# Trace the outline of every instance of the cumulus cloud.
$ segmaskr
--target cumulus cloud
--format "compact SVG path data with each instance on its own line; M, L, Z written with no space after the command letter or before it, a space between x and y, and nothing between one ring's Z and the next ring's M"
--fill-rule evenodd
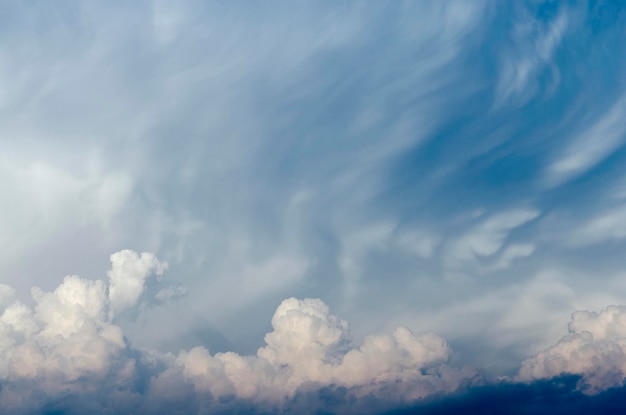
M539 379L553 378L565 374L573 374L582 376L578 388L589 394L594 394L610 388L623 386L626 375L626 305L614 306L608 307L600 312L578 311L572 314L572 319L568 327L569 334L564 337L555 345L524 361L517 377L518 380L530 382Z
M139 254L130 250L124 250L111 255L112 269L107 273L110 281L108 295L111 305L112 311L118 312L134 305L142 294L144 290L146 279L150 274L162 275L167 267L167 263L159 262L153 254L149 253L143 253Z
M32 290L34 306L30 307L13 298L4 305L0 319L0 329L2 333L0 379L2 386L0 401L7 410L14 409L18 413L29 412L31 405L43 404L46 398L71 393L93 393L99 390L107 377L114 376L117 384L121 386L131 381L134 363L125 353L127 346L121 329L110 321L108 315L109 301L106 290L106 284L101 280L92 281L69 275L53 292L44 292L36 287Z
M353 400L369 397L380 401L409 402L434 394L452 392L463 386L481 380L478 372L470 368L457 369L448 365L452 352L444 339L433 333L413 334L408 328L400 327L390 334L381 333L368 336L359 344L353 343L347 322L330 313L329 307L319 299L286 299L277 308L272 319L273 330L265 336L265 345L254 355L246 356L231 352L212 354L202 345L175 355L131 348L118 324L116 312L137 306L149 276L162 274L168 266L151 254L124 250L112 255L108 282L69 276L52 292L32 288L33 306L18 301L11 286L0 285L0 363L0 405L10 413L27 413L50 408L59 408L72 412L88 411L95 414L109 410L121 412L154 413L170 405L185 403L185 413L213 412L244 403L279 408L296 399L323 387L344 391Z
M131 347L119 325L120 311L139 307L151 275L162 275L168 266L151 254L124 250L112 255L108 280L90 280L72 275L66 277L58 287L49 292L32 288L32 306L19 301L10 286L0 284L0 405L10 414L62 411L69 413L127 413L148 414L166 411L185 413L256 412L314 413L321 408L348 414L356 408L362 413L372 413L417 402L426 397L443 395L485 383L479 371L471 367L458 368L449 364L453 352L443 338L431 332L415 334L405 327L398 327L390 333L374 333L357 342L353 340L348 323L332 313L323 300L289 298L281 302L271 319L272 329L265 337L265 344L252 355L224 352L212 353L202 345L175 354ZM611 306L600 312L578 311L573 314L568 334L555 345L524 361L515 380L519 382L533 382L571 375L580 375L579 388L589 394L624 385L626 377L626 306ZM156 297L168 288L156 291Z
M6 413L31 413L57 400L72 394L90 400L103 399L98 405L112 406L125 413L125 406L136 399L137 361L114 317L114 313L136 305L145 288L149 275L161 275L168 264L158 261L153 254L123 250L112 255L108 283L102 280L89 280L73 275L65 277L62 283L49 293L37 287L31 289L33 304L29 305L18 300L13 289L5 284L0 286L0 373L0 404Z
M328 306L318 299L303 299L289 298L280 304L272 319L273 331L265 336L266 345L258 350L256 356L241 356L232 352L211 354L204 346L181 352L167 370L152 380L155 387L163 387L163 383L184 381L192 384L198 393L209 393L215 397L232 395L267 403L283 403L305 390L330 386L346 388L355 399L369 396L384 400L389 398L388 389L393 386L397 391L396 400L407 402L437 393L453 392L461 386L479 380L479 374L471 368L455 369L445 364L451 356L451 351L444 339L433 333L414 334L406 328L400 326L391 334L376 334L366 337L359 346L351 342L347 322L329 313Z

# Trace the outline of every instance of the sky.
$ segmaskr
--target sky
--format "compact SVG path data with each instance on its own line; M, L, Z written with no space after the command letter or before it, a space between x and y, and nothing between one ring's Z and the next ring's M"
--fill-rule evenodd
M440 413L583 413L625 410L626 350L626 195L626 8L620 1L239 1L46 1L0 2L0 403L3 413L19 414Z

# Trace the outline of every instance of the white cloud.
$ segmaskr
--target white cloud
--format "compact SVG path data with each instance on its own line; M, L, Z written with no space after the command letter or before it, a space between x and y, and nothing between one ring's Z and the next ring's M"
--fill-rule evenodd
M494 256L504 245L511 230L517 228L538 217L540 211L529 209L516 209L494 215L486 219L455 240L448 243L444 257L444 262L447 267L458 267L464 264L475 262L477 258L485 258ZM506 253L507 257L520 254L518 244L517 248L508 248L514 250ZM501 257L499 261L506 260L501 264L506 264L507 258ZM508 258L509 261L514 258Z
M493 270L501 270L509 268L514 260L526 257L532 255L535 250L535 245L526 243L527 244L519 243L515 243L506 247L501 254L495 261L492 265L488 266L488 269Z
M75 276L69 276L52 292L44 292L38 289L32 289L35 305L33 309L16 300L4 308L0 317L0 326L4 339L0 353L4 363L0 369L0 377L4 386L0 396L0 401L6 406L12 395L18 393L27 399L30 393L42 393L52 396L69 392L82 392L94 388L108 376L114 373L120 385L130 381L127 375L133 363L123 352L126 346L121 329L108 319L108 301L105 284L101 281L88 281ZM23 402L20 411L26 411L28 403Z
M575 246L585 246L614 240L618 240L626 238L626 206L618 206L611 209L598 213L592 218L585 223L579 224L576 228L571 231L566 243Z
M517 379L521 381L530 381L555 377L564 374L576 374L582 377L578 387L585 392L591 394L597 393L612 387L622 386L626 377L626 306L610 306L600 312L578 311L572 314L572 319L568 326L569 334L564 337L555 345L535 355L524 362L519 372Z
M386 398L381 394L386 386L392 385L402 389L402 399L408 401L424 397L434 393L451 392L477 376L476 372L455 370L445 364L452 354L444 339L432 333L415 335L403 327L396 329L393 334L377 334L366 337L360 346L351 345L347 322L329 313L328 307L318 299L299 300L291 298L281 302L272 319L273 330L264 337L267 345L259 349L256 356L242 356L232 353L218 353L213 356L205 349L200 347L179 354L174 365L165 376L171 376L172 371L180 371L184 379L193 383L196 389L217 396L232 394L242 397L278 401L293 397L299 388L312 383L322 386L331 384L353 388L356 398L368 395Z
M73 411L84 410L81 399L123 412L148 413L149 403L172 399L181 403L200 399L208 393L215 398L209 411L219 411L219 401L237 399L279 408L300 391L334 385L349 388L351 397L357 400L363 397L408 402L434 394L453 392L463 385L479 381L478 373L471 368L455 369L447 365L452 353L445 340L433 333L415 334L401 326L391 334L381 333L368 336L360 345L353 344L347 322L331 314L327 305L318 299L286 299L279 305L272 319L273 330L265 336L265 345L253 356L244 356L231 352L211 354L202 346L175 355L131 349L110 310L135 305L149 272L162 272L166 267L150 254L139 254L127 250L111 255L110 285L101 280L88 280L69 275L52 293L33 288L34 307L30 307L14 299L12 288L0 286L3 300L0 317L0 405L10 413L34 412L64 397L72 396ZM147 382L148 388L141 396L137 382ZM393 399L387 393L390 386L395 390Z
M151 254L140 254L127 250L113 254L111 258L110 285L101 280L88 280L75 276L67 276L57 288L48 293L36 287L31 290L34 303L31 307L14 298L14 291L6 286L1 286L2 300L0 311L0 380L3 386L0 392L0 405L9 413L31 413L60 397L75 394L78 399L98 394L121 410L123 404L135 395L133 384L136 380L136 362L130 351L120 327L114 322L111 311L115 307L132 306L143 289L147 272L162 272L166 267ZM110 396L106 396L112 385L116 391ZM132 280L131 286L124 283ZM120 404L114 403L119 398Z
M556 186L579 176L592 168L606 158L620 146L626 137L626 121L623 115L626 111L626 95L622 95L615 102L609 110L601 116L591 125L575 137L565 151L554 161L548 166L544 181L548 187Z
M501 73L498 82L496 102L501 105L510 100L514 99L522 103L526 101L536 93L536 78L544 67L550 65L554 53L562 41L570 19L568 12L564 8L554 20L545 25L534 18L529 16L524 16L513 26L512 35L514 43L513 48L507 48L505 53L501 58L500 69Z
M149 253L143 253L139 254L130 250L124 250L111 255L112 269L107 273L110 280L108 294L111 305L112 312L120 312L127 308L134 306L144 290L146 281L150 274L162 275L168 266L167 263L159 262L153 254Z

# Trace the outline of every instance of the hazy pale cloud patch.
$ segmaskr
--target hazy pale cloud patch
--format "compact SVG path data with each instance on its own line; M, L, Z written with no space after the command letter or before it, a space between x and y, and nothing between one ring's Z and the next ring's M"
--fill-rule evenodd
M417 230L408 230L402 231L396 236L396 242L399 248L405 251L416 255L421 258L426 259L432 256L439 243L439 238L428 232Z
M0 225L3 231L0 237L0 245L3 249L3 253L0 257L0 263L4 262L24 254L26 249L49 242L59 232L76 232L83 228L94 225L104 231L129 201L133 190L133 181L130 176L121 172L89 170L88 166L79 166L76 171L48 160L26 159L14 155L14 157L0 157L0 190L4 193L3 209L0 215ZM82 169L88 170L85 174Z
M576 228L571 231L566 243L572 246L584 246L596 244L604 242L621 240L626 238L626 206L621 205L611 209L598 212L595 216L580 224Z
M485 343L494 350L510 350L521 360L541 347L545 347L559 337L563 320L577 307L582 296L570 286L568 279L563 273L552 270L544 270L533 275L527 280L515 280L496 289L484 290L457 303L441 307L433 307L422 312L407 313L395 320L399 324L403 324L423 330L434 327L449 340L475 341L479 344ZM484 355L476 358L481 360L481 365L492 369L495 365L500 370L514 368L518 362L510 361L503 367L498 367L504 362L499 362L494 355ZM507 277L498 275L498 280ZM477 338L476 333L481 333Z
M396 224L392 222L380 222L371 224L360 226L341 235L341 251L338 258L338 263L343 275L346 280L346 285L349 295L355 295L354 291L359 279L362 275L363 271L362 267L367 254L373 251L377 251L388 249Z

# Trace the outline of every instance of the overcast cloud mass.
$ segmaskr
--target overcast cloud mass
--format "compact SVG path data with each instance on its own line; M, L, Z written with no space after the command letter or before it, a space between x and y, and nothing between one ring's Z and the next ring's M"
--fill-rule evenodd
M418 413L588 413L626 410L626 112L626 7L618 1L267 1L62 1L0 2L0 412L9 414Z

